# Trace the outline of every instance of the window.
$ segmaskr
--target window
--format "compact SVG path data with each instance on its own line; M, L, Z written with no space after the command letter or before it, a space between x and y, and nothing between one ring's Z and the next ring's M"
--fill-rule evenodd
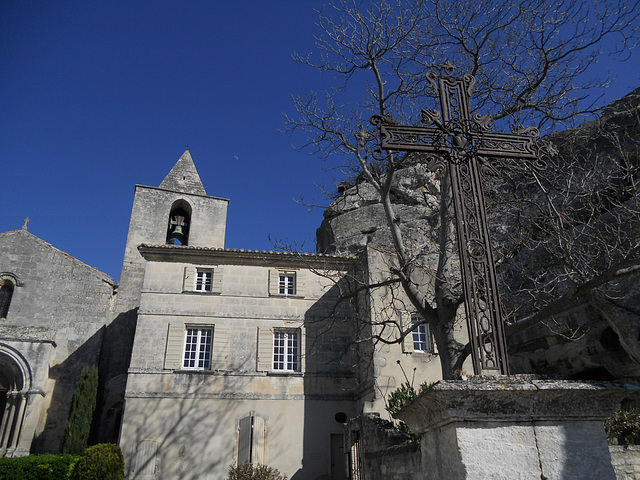
M184 269L183 285L182 286L183 292L196 292L202 294L221 294L222 292L224 267L212 265L186 265Z
M212 371L225 370L229 368L230 343L230 326L224 322L216 323L215 325L209 324L198 325L193 323L185 325L181 320L177 319L167 324L167 340L164 361L164 369L177 371L184 369L202 371L207 370Z
M412 332L413 348L414 352L427 353L431 352L428 325L424 323L419 323L423 320L417 316L412 316L411 321L415 327Z
M269 295L274 296L286 296L305 297L307 292L306 286L308 275L308 271L301 269L292 270L278 269L274 268L269 270Z
M197 269L196 272L196 277L195 290L201 292L211 292L212 288L213 271L209 270Z
M273 336L273 370L280 371L300 371L300 359L299 336L299 331L295 330L275 330Z
M213 333L213 328L206 328L186 327L185 338L183 361L182 367L185 369L196 370L207 370L211 369L211 361Z
M295 274L291 273L279 273L279 295L295 295Z
M14 288L13 283L9 280L4 280L0 279L0 318L6 318L8 313L13 294Z

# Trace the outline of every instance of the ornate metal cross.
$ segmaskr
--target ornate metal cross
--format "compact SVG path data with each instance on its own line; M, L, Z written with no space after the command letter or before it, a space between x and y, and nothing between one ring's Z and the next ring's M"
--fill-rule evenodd
M429 167L433 169L444 168L443 159L448 161L454 204L467 322L472 352L474 374L492 373L509 374L504 329L493 256L487 224L484 197L481 180L482 171L496 173L488 162L488 158L495 157L539 161L534 139L540 134L536 128L529 128L509 134L491 132L490 116L471 115L469 99L475 82L474 76L466 75L462 78L450 76L453 70L452 65L445 65L447 75L439 76L432 74L426 75L439 94L442 113L434 110L421 111L423 126L411 126L399 125L390 118L374 115L370 121L379 128L381 148L385 150L396 150L427 153L430 157Z

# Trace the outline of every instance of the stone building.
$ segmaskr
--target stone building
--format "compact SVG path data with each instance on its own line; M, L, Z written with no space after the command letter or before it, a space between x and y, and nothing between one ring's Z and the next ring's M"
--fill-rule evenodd
M64 430L76 381L84 366L97 365L115 283L110 277L63 252L28 232L25 225L22 229L0 233L0 399L0 456L21 456L33 452L57 452L61 450Z
M370 264L368 257L299 254L223 249L227 201L207 195L187 151L158 188L137 186L119 296L129 287L131 292L140 292L136 331L126 389L124 418L120 442L131 478L223 478L230 464L249 461L271 465L294 479L345 478L347 467L343 437L343 423L363 410L384 409L384 396L404 380L396 361L405 355L408 369L430 362L439 376L431 342L424 330L415 356L413 340L406 342L404 355L400 345L389 346L374 357L360 320L369 316L368 306L360 305L354 287L355 271L368 276L358 263Z
M24 229L0 234L0 273L2 277L0 339L1 383L4 390L2 452L5 456L59 450L75 382L83 365L100 365L97 441L120 441L129 478L223 479L230 464L246 461L269 464L296 480L342 478L359 463L355 445L344 445L343 423L362 412L384 412L385 398L407 378L417 368L416 384L440 378L438 357L426 326L419 327L401 343L378 347L372 343L372 319L385 316L402 329L412 324L411 308L400 292L361 288L384 277L389 260L381 249L366 248L358 255L301 254L224 249L228 200L207 195L189 152L185 152L158 187L136 185L120 283L116 285L109 277L47 244Z

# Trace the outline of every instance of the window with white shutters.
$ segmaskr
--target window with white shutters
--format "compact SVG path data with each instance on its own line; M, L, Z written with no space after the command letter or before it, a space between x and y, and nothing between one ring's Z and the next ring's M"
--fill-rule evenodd
M211 369L211 359L213 340L213 328L203 328L187 327L185 333L185 341L182 368L190 370L207 370Z

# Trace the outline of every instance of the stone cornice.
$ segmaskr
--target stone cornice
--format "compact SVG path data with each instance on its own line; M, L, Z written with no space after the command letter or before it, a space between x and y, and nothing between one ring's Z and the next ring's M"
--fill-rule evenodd
M211 247L203 247L168 245L156 245L142 244L137 249L146 260L157 261L180 261L228 264L250 264L268 266L287 266L304 268L327 269L347 269L356 263L356 257L337 256L322 254L279 252L260 250L226 249Z

